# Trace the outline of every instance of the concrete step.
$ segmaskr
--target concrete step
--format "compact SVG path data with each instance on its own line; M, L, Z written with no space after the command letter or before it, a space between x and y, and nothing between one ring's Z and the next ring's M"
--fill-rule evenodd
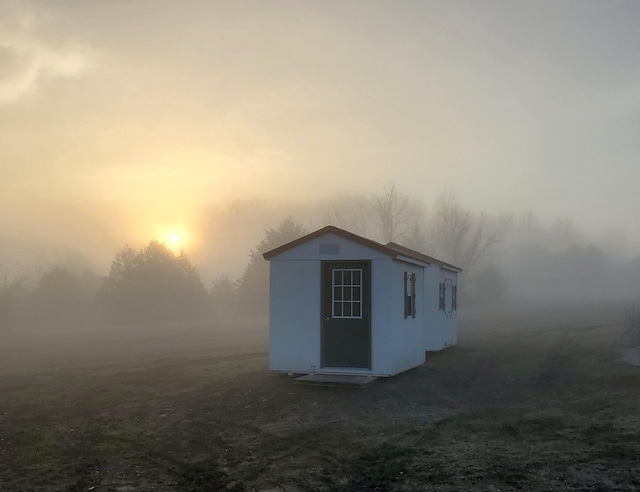
M369 376L337 375L331 374L311 374L309 375L301 376L294 379L294 383L328 386L332 386L350 388L363 388L370 384L377 379L377 377Z

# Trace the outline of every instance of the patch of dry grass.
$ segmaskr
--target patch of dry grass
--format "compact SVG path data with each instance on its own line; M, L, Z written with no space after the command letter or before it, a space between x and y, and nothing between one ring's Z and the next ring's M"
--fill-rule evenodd
M505 320L484 318L485 335L473 324L461 330L459 346L430 356L426 365L359 391L294 385L288 377L267 373L265 324L252 324L223 327L163 327L159 330L100 332L51 341L51 347L20 344L18 336L0 349L0 490L235 490L258 490L276 487L292 490L468 490L639 489L640 423L640 368L624 364L618 351L622 325L594 325L580 315L552 330L553 321L546 313L519 326L507 326Z

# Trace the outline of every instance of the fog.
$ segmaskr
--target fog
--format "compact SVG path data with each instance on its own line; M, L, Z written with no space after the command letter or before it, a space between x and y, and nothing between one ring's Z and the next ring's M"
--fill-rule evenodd
M467 306L502 306L519 301L634 300L640 296L640 230L637 225L640 144L637 136L640 107L638 2L482 2L321 2L190 2L187 7L170 2L74 2L0 1L0 207L0 283L5 311L9 301L21 312L45 311L64 281L78 294L68 307L93 310L118 253L128 246L142 256L151 243L167 246L161 256L177 261L182 250L201 284L197 292L208 304L238 288L260 242L288 217L308 233L329 223L382 242L393 240L451 262L462 261ZM401 213L390 236L379 205L393 190ZM453 241L442 224L447 211L465 223L467 237ZM476 231L482 247L479 256L465 246ZM221 316L220 308L202 308L203 318Z
M543 221L532 212L520 215L505 211L492 214L466 207L461 197L448 190L441 191L431 202L402 191L392 182L374 192L336 195L300 202L253 199L204 209L198 231L186 239L178 228L164 230L165 237L151 237L147 243L124 242L110 250L108 243L95 250L79 245L74 249L40 239L22 242L22 252L7 250L0 263L0 304L4 328L47 325L74 326L192 321L222 321L268 315L268 263L262 257L262 253L326 225L334 225L382 243L394 241L461 267L461 311L506 310L532 303L554 305L570 302L619 301L634 303L640 296L640 255L633 242L620 231L595 234L580 230L569 217ZM190 248L187 240L196 237L198 246Z
M0 0L0 489L5 490L497 490L621 490L639 485L638 373L640 362L640 0L188 0ZM462 268L461 274L421 275L415 264L381 270L398 273L388 291L375 287L379 270L354 265L319 269L317 331L294 296L310 279L274 293L280 307L270 327L269 263L262 254L330 224L383 244L394 242ZM320 387L301 384L296 370L340 386ZM428 281L441 283L431 300L423 298ZM348 390L344 382L370 382L360 391ZM280 269L301 279L307 268ZM333 351L357 356L331 360Z

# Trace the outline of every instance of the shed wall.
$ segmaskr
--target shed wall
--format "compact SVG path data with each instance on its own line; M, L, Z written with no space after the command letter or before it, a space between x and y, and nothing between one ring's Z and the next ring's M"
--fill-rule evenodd
M372 343L372 375L387 376L394 374L391 352L388 347L392 323L390 314L392 307L392 298L390 294L390 285L392 277L392 261L388 258L372 260L372 293L371 304L372 308L371 317Z
M320 261L313 261L270 261L270 322L269 345L269 368L273 371L296 372L311 372L313 366L320 368Z
M444 345L443 348L457 344L457 309L450 309L452 301L452 294L448 289L447 294L447 308L443 315L443 319L442 332ZM450 270L441 269L441 274L445 281L448 279L451 280L451 286L457 286L457 273L449 271Z
M424 274L425 268L399 261L393 261L393 277L389 281L391 288L391 303L389 315L392 320L389 327L386 346L388 354L390 374L396 374L418 366L424 363L425 323L424 294ZM404 317L404 272L416 274L416 317Z
M329 232L270 258L270 313L269 368L273 371L308 373L367 374L382 376L389 376L423 364L425 350L440 350L457 342L457 311L452 311L450 315L438 309L438 284L449 277L455 285L457 274L433 265L425 267L403 261L395 260L382 252ZM328 368L321 368L321 263L321 261L371 260L371 370ZM416 274L416 318L404 318L404 271Z
M438 351L450 346L457 344L457 310L448 311L451 305L451 297L448 293L447 302L447 310L443 311L439 309L439 284L446 282L447 278L451 280L451 285L457 285L457 274L448 270L433 265L426 270L426 279L428 286L425 292L426 297L425 305L429 306L430 313L425 324L426 334L425 350L430 351Z
M270 307L269 366L271 371L293 372L342 373L365 374L387 376L392 374L393 361L390 354L389 339L392 324L390 316L392 299L390 293L392 274L392 259L376 250L353 242L334 234L327 234L270 258ZM321 368L321 261L371 260L371 370L360 369ZM323 254L320 245L339 245L339 254Z

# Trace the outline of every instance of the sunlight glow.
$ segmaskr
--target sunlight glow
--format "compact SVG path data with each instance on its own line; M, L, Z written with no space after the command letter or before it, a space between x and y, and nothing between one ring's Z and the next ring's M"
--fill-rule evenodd
M183 226L174 224L169 224L158 227L157 232L157 239L175 252L185 249L188 243L188 235L186 230Z

